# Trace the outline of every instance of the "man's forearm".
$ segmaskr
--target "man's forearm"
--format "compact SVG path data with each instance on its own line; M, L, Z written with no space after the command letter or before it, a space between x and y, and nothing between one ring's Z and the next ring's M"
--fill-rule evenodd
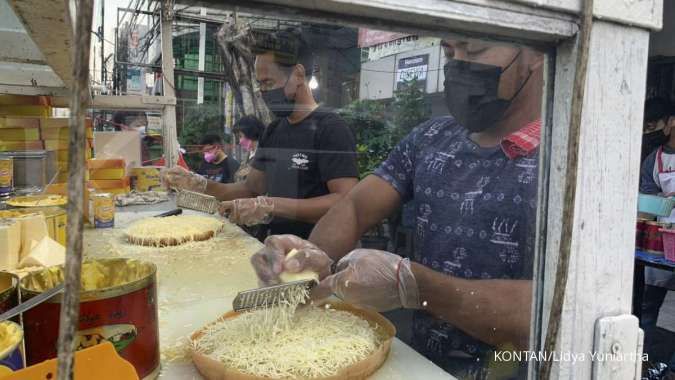
M361 233L358 225L356 209L354 202L346 196L336 206L331 208L317 224L310 235L309 240L326 252L334 261L337 261L349 252L356 247L356 243L360 239Z
M250 198L259 195L250 190L245 182L228 183L228 184L221 183L208 180L205 193L213 196L222 201L227 201L240 198Z
M329 209L343 197L343 194L337 193L332 193L322 196L305 199L298 199L274 197L271 198L274 203L274 211L271 213L275 216L296 220L309 223L315 223L324 216Z
M526 349L529 343L530 315L532 300L532 283L528 280L470 280L442 274L413 262L413 270L418 286L423 308L439 318L462 330L472 336L496 347L504 346L509 343L520 349Z

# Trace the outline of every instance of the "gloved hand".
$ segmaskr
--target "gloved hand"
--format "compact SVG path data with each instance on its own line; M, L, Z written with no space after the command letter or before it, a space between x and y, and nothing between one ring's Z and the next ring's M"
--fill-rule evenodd
M273 235L265 238L265 246L251 257L251 262L258 276L260 285L265 286L275 285L280 283L279 275L284 271L294 273L298 273L306 270L310 270L318 274L321 280L330 274L333 261L328 255L312 243L293 235ZM299 251L291 258L286 261L286 255L293 249Z
M177 166L170 169L161 171L161 177L164 187L169 188L174 188L180 190L187 190L202 193L206 192L207 180L205 177L189 171L182 167Z
M224 216L228 217L231 222L242 225L250 226L258 224L266 224L270 222L272 218L271 214L274 209L274 204L271 198L264 196L259 196L255 198L243 198L230 201L221 202L219 208L219 213Z
M334 294L346 302L355 305L380 311L387 311L403 307L415 309L421 308L417 283L411 268L410 260L388 252L370 249L357 249L344 256L337 264L337 270L335 274L327 277L313 290L312 298L316 300L322 299Z

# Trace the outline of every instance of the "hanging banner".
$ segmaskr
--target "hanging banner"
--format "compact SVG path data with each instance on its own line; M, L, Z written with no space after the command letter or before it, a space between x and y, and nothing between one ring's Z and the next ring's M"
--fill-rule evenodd
M361 48L368 47L379 44L399 39L408 36L408 34L396 33L384 31L370 29L364 28L359 28L358 35L358 47Z

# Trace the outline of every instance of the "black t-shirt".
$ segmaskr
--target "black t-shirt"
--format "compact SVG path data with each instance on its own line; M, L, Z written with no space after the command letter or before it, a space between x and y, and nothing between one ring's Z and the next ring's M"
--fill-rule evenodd
M213 181L223 183L230 183L234 182L234 175L240 166L237 160L229 156L227 156L224 160L216 164L204 161L203 160L197 173L200 174Z
M256 169L265 172L268 196L298 199L305 199L330 194L326 183L332 179L348 177L358 177L356 158L356 147L353 134L343 119L335 113L323 107L319 107L300 123L291 125L286 118L274 121L266 130L260 141L252 166ZM314 224L279 218L275 218L270 224L270 233L275 234L294 234L304 238L308 237Z

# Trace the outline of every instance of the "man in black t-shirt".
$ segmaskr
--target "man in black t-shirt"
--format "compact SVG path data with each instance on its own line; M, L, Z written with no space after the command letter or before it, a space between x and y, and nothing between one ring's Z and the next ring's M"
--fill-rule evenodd
M245 225L269 223L269 234L293 234L303 237L308 237L314 224L338 201L356 185L358 176L355 140L346 122L333 112L317 105L308 83L311 78L312 54L300 35L292 31L281 31L265 36L255 48L256 59L255 63L256 79L268 108L277 118L266 129L259 143L252 169L245 182L230 184L216 183L179 168L173 168L165 174L164 179L170 186L211 194L222 200L221 213L228 214L230 221Z
M234 182L234 175L239 168L240 164L237 160L230 156L229 152L225 152L225 148L223 144L223 140L218 135L210 134L203 137L201 142L202 148L203 160L197 172L199 174L214 182L226 183L230 183Z

